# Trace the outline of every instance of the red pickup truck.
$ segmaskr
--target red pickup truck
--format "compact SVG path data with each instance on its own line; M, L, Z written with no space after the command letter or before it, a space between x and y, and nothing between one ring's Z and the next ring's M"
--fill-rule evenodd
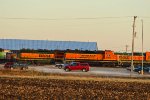
M75 70L83 70L81 71L86 72L90 70L90 67L88 63L84 63L74 62L64 67L64 70L68 72L68 71Z

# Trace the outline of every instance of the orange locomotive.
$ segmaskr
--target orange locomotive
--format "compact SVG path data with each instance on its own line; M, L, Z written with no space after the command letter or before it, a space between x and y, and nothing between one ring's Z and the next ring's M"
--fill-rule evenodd
M103 55L101 54L87 54L73 53L66 53L65 55L65 59L68 60L87 60L94 61L92 60L97 61L98 61L103 59Z
M54 59L54 54L49 54L35 53L20 53L20 59L28 59L26 60L33 59Z
M93 53L65 53L65 61L69 62L74 61L87 62L93 65L106 66L114 66L118 64L117 58L119 57L113 53L115 52L113 52L109 50L106 50L104 51Z
M17 58L21 61L25 61L29 63L31 63L37 65L49 64L52 63L52 62L54 58L54 54L49 53L51 54L41 53L20 53L18 57L20 58Z
M24 52L17 54L17 58L15 55L15 58L15 59L23 61L33 62L36 63L40 61L47 61L47 64L49 64L52 62L50 61L57 62L73 62L71 61L80 62L87 62L92 65L105 66L130 66L131 64L131 57L132 59L131 53L114 53L114 52L110 50L107 50L103 51L96 51L92 52L80 51L57 51L57 52L55 51L47 53L37 53L39 52L33 53L24 53ZM134 54L133 58L134 62L134 64L141 64L142 59L144 60L144 64L149 64L150 66L150 52L145 52L143 57L142 58L141 54ZM9 59L13 57L14 57L14 56L10 57L8 56Z
M65 53L65 61L69 61L67 62L74 61L87 62L91 63L94 62L99 65L104 66L130 66L132 57L131 54L122 54L124 53L118 54L116 52L116 55L113 51L109 50L106 50L100 53L91 54L89 53L90 54L84 53L86 54L82 53ZM150 64L150 52L146 52L143 57L140 55L134 55L133 58L135 64L141 64L142 59L143 59L145 64Z

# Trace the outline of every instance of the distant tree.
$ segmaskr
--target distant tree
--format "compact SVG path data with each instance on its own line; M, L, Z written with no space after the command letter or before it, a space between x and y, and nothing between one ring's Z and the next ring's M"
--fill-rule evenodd
M0 49L0 52L4 51L1 47Z

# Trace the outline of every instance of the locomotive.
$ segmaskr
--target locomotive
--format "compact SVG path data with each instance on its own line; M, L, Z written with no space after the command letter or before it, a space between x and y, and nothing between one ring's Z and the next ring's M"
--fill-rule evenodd
M98 51L84 51L74 50L70 50L60 51L62 50L45 51L43 50L42 52L36 51L34 49L34 52L28 51L20 51L22 50L15 52L14 51L6 53L6 55L4 55L5 54L1 52L0 54L2 55L2 53L5 57L0 57L1 61L23 61L34 64L41 64L39 63L46 64L50 64L58 62L64 63L75 62L84 62L88 63L93 66L105 66L116 67L114 66L129 67L131 64L131 60L132 58L131 53L115 53L115 52L110 50ZM143 57L141 54L142 53L134 53L133 59L134 63L134 65L139 65L142 63L142 59L145 66L146 65L150 65L150 52L145 52Z
M131 53L113 53L115 52L110 50L106 50L104 51L94 53L96 54L84 53L65 53L65 57L64 57L66 61L73 61L88 62L94 65L105 66L112 66L116 67L114 66L129 67L131 64L131 60L132 58ZM143 58L141 54L142 53L134 53L133 59L134 63L134 65L141 65L143 59L145 65L150 65L150 52L145 52Z

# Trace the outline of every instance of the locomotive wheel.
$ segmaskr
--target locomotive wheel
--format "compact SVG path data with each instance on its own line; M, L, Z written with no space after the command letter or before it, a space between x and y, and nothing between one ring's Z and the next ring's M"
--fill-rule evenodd
M60 69L63 67L61 65L57 67Z

